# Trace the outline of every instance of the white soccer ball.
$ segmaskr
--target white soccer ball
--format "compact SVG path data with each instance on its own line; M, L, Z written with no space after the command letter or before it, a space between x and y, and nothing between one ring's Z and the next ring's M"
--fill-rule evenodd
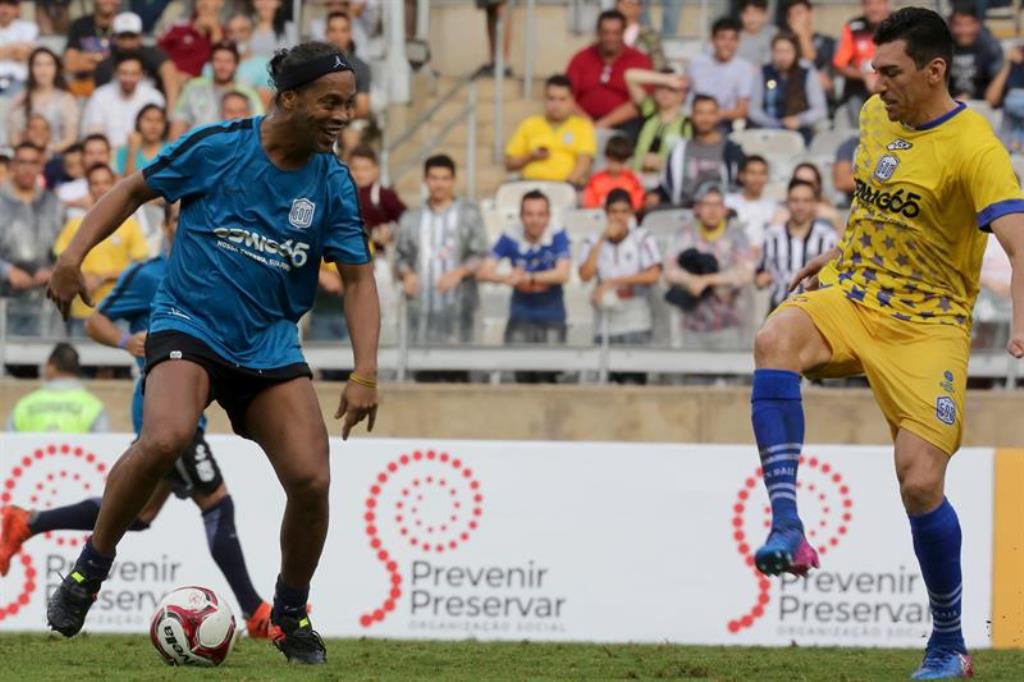
M185 586L171 591L161 601L151 619L150 633L153 646L168 665L217 666L223 662L233 647L238 635L235 618L229 605L211 589L195 586Z

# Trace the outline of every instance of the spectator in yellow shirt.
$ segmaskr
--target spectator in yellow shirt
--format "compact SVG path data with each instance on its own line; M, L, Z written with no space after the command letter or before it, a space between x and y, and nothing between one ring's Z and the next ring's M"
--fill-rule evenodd
M568 182L580 187L584 184L596 151L596 139L593 125L588 119L574 114L575 104L570 80L561 74L548 78L545 87L545 114L528 117L521 123L506 147L506 169L511 172L520 171L523 179Z
M82 264L82 269L93 304L98 305L110 292L120 274L133 262L147 259L150 254L145 236L139 224L133 217L129 217L114 233L90 252ZM86 175L89 193L94 204L112 187L116 179L115 173L107 164L97 164L88 169ZM71 305L68 333L72 336L85 337L84 320L93 312L79 297ZM58 256L66 249L82 223L82 217L69 219L54 246L54 254Z

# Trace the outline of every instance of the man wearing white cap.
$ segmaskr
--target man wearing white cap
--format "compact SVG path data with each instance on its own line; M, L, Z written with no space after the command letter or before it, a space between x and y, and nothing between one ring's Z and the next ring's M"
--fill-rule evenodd
M142 45L143 23L139 15L132 12L122 12L115 17L112 26L113 39L111 47L111 54L97 66L94 77L97 86L102 86L113 80L116 60L119 56L129 53L137 54L141 60L145 77L149 80L150 84L162 91L167 101L168 110L172 110L176 102L182 79L173 63L159 47Z

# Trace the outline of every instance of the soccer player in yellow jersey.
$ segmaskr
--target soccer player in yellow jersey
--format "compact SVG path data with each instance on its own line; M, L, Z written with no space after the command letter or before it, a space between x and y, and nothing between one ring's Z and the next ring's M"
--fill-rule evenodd
M770 575L789 572L801 575L819 564L816 552L806 540L796 506L796 478L804 431L799 376L838 377L864 373L891 429L895 445L895 466L921 572L929 593L933 625L924 660L912 679L943 679L973 675L961 630L961 533L956 513L944 495L945 470L961 439L971 319L988 232L994 233L1013 263L1014 320L1008 351L1017 358L1024 356L1024 198L1006 153L985 119L951 98L947 85L954 44L946 23L932 10L905 7L883 22L875 33L876 94L862 107L859 143L854 162L855 198L844 239L837 248L807 264L792 283L807 289L782 304L756 335L752 420L774 518L769 537L754 557L759 570Z

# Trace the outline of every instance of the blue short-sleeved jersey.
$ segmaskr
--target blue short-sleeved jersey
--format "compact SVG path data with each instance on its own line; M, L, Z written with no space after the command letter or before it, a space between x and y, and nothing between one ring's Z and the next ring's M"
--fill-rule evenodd
M520 234L505 233L501 235L493 247L491 255L497 260L508 259L514 268L522 268L526 273L547 271L555 268L560 259L571 259L570 242L565 229L546 233L539 243L531 244ZM566 318L562 285L551 285L542 291L534 292L513 291L510 303L510 319L528 322L564 322Z
M167 264L167 258L162 255L143 262L134 264L121 274L111 292L99 306L98 312L111 320L127 322L131 335L148 330L152 301L165 275ZM132 409L133 428L137 434L141 431L143 416L142 377L136 383L133 396ZM205 430L206 418L202 416L199 426L200 430ZM144 358L136 358L140 370L144 369Z
M300 317L312 307L317 288L320 258L345 264L365 264L371 260L356 189L348 169L331 154L317 154L301 169L286 172L275 167L260 144L261 117L212 124L189 132L142 171L148 186L169 201L182 200L178 231L165 278L153 302L151 332L174 330L199 338L227 361L252 369L269 369L303 361L297 326Z

